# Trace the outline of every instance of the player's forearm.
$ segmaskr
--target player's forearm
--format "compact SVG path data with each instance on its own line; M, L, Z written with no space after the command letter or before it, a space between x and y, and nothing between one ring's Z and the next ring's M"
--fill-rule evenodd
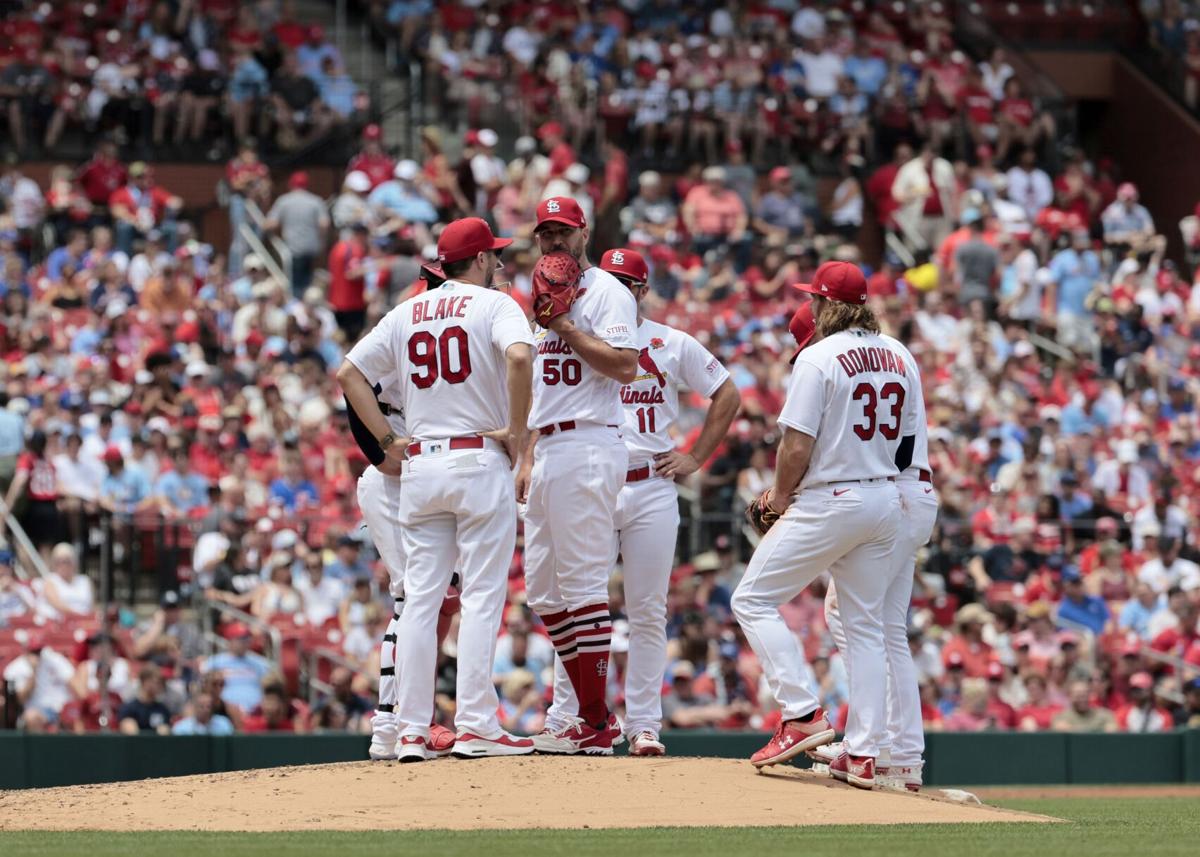
M794 494L808 468L815 439L811 436L790 428L785 428L783 437L778 448L774 489L775 496L780 501Z
M372 387L359 369L348 360L344 360L337 374L337 379L342 388L348 402L372 435L378 440L391 433L391 427L378 406Z
M524 343L510 346L506 351L507 383L510 411L510 431L522 438L526 431L532 396L533 361L532 348Z
M596 371L612 379L624 384L632 383L636 376L638 355L635 349L617 349L605 342L584 332L569 321L558 330L560 336L580 358Z
M702 464L710 458L723 438L727 435L728 430L740 407L741 401L740 393L731 379L726 379L713 395L701 432L691 450L691 454L696 461Z

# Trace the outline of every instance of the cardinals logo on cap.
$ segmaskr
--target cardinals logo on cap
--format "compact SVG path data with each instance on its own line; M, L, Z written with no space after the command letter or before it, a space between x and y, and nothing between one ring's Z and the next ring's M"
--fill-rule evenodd
M612 252L611 259L612 263L616 265L623 265L625 261L623 253L619 250Z
M547 202L546 208L547 212L552 213L556 213L560 212L561 208L559 203L556 199L552 199Z

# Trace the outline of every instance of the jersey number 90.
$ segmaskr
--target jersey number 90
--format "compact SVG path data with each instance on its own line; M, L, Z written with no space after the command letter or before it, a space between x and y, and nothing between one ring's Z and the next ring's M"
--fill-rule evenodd
M459 326L447 327L438 337L427 331L418 331L411 336L408 342L408 356L411 363L419 370L411 373L411 380L418 389L427 389L440 379L450 384L460 384L469 377L471 370L467 331Z

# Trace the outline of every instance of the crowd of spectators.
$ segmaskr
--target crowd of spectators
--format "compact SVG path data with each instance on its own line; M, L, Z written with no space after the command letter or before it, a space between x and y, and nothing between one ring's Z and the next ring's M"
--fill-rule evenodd
M347 73L340 54L320 26L299 20L293 0L260 0L250 3L209 0L117 2L75 0L51 3L28 0L6 5L0 36L0 116L15 151L54 153L75 134L75 152L100 133L109 133L158 158L186 156L218 157L252 133L269 142L276 152L298 149L336 127L361 125L370 103Z
M784 158L773 155L774 125L757 138L755 113L731 101L747 124L681 136L697 145L678 168L637 169L643 146L663 155L672 145L670 109L649 131L627 116L618 134L601 104L555 95L530 113L532 134L506 140L493 128L422 128L422 153L396 161L380 128L370 125L332 200L315 196L303 171L272 189L249 146L228 169L229 184L263 196L266 225L292 252L292 281L279 281L255 253L204 244L163 191L147 215L122 216L120 190L153 201L153 173L109 150L43 188L10 159L0 183L0 374L0 470L7 502L50 564L51 577L31 588L0 567L0 653L25 728L203 730L367 728L380 637L390 615L385 575L360 524L353 486L365 463L351 440L333 373L356 336L407 294L438 231L452 217L480 213L515 240L500 277L528 308L533 207L548 194L575 196L592 222L592 250L636 246L651 262L650 316L692 332L729 367L744 404L725 443L684 486L686 523L669 597L670 664L663 700L670 727L771 727L778 715L728 605L750 549L738 523L743 502L769 484L789 351L787 323L800 298L790 287L830 257L866 263L885 239L869 277L871 306L921 362L929 415L932 469L944 508L933 542L921 552L910 633L929 729L1165 729L1200 718L1200 576L1197 515L1200 286L1194 269L1165 258L1165 235L1114 163L1051 147L1055 119L1026 100L1001 51L975 62L955 54L929 5L922 28L896 29L882 12L857 16L785 2L753 5L775 23L761 28L749 10L681 13L676 3L598 4L638 26L599 26L584 4L531 4L572 10L569 29L541 28L537 14L502 33L506 64L527 53L531 76L566 65L571 81L658 87L637 70L656 45L671 75L726 69L721 52L746 50L745 78L754 77L756 40L789 58L759 79L782 104L814 105ZM522 552L517 548L495 671L506 728L536 732L546 708L551 647L524 603ZM181 560L153 618L100 615L88 567L100 521L112 522L116 560L129 569L145 533L175 532ZM815 667L825 707L845 713L845 666L825 631L820 582L783 609ZM338 653L313 707L296 697L295 668L266 630ZM452 711L454 631L439 657L439 711ZM621 619L614 624L613 702L617 704L629 637ZM197 630L214 605L248 614L247 621L217 620L217 650ZM88 209L52 204L107 178L107 194ZM699 429L702 403L688 399L677 432L685 447ZM30 234L65 216L54 250L39 255ZM51 644L47 621L88 626L83 639ZM491 58L491 43L467 26L450 39ZM483 4L470 16L509 15L508 4ZM619 570L610 594L615 617L623 615ZM401 27L420 3L390 5ZM687 90L712 94L718 118L720 80Z

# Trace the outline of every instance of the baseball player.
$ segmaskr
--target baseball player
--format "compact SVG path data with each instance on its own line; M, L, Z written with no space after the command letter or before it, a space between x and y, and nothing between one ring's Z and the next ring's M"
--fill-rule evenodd
M562 661L579 704L579 713L560 729L535 736L536 749L546 753L609 755L620 730L605 701L611 632L607 585L616 557L614 522L618 494L625 482L630 459L619 428L625 419L620 398L621 385L634 382L638 368L637 309L633 295L612 275L589 264L585 251L590 232L578 203L568 197L550 197L538 205L535 238L542 255L534 269L535 319L543 328L537 336L530 451L517 482L518 499L525 502L526 585L530 608L540 616Z
M774 765L831 742L835 734L816 696L814 683L797 642L779 614L779 606L790 600L827 568L838 585L847 638L851 705L844 752L831 764L831 773L857 786L872 789L878 744L886 731L886 660L882 620L884 599L897 565L891 557L901 515L895 476L909 465L916 422L911 374L901 355L879 335L878 322L866 304L867 286L860 269L846 262L829 262L818 268L812 283L796 286L813 295L812 312L823 339L797 353L780 422L784 432L778 449L775 482L749 509L765 533L733 598L733 611L761 662L783 718L770 742L750 759L757 768Z
M405 606L397 625L398 670L401 676L396 714L400 762L424 761L432 756L429 725L433 715L437 619L457 557L462 579L454 755L469 757L528 754L534 743L503 732L497 718L498 700L491 679L493 655L505 598L507 573L515 544L515 503L511 468L525 445L531 393L532 339L524 313L510 296L491 287L501 251L511 241L495 238L484 220L467 217L447 225L439 239L437 253L447 279L439 288L403 301L352 349L337 376L348 398L389 459L404 462L398 514L406 563L404 580ZM402 447L383 415L370 410L373 398L368 378L384 375L390 368L398 373L409 440Z
M378 705L372 722L373 732L368 758L377 761L397 759L397 734L394 711L398 695L398 678L395 667L396 626L404 604L403 578L404 554L398 528L400 483L400 467L387 457L348 401L347 413L353 437L370 463L357 483L358 504L372 539L389 574L391 594L394 600L393 614L381 642ZM405 436L405 429L402 411L399 405L402 392L393 370L387 377L374 380L373 387L379 409L387 419L394 435ZM430 726L430 749L436 756L447 755L453 748L455 732L435 723ZM447 596L443 604L438 625L438 643L439 649L449 629L451 618L458 607L457 593ZM422 266L422 276L427 288L436 288L446 279L437 263Z
M640 305L648 292L646 262L636 250L614 249L604 254L599 265L629 288L637 300L638 376L620 390L625 415L622 431L629 456L629 468L617 501L614 524L624 571L623 581L630 632L625 688L626 714L624 729L633 756L662 756L666 752L659 736L662 721L661 692L667 660L666 647L667 594L679 523L678 497L673 477L693 474L713 452L724 437L740 406L740 395L726 368L691 335L644 318ZM678 418L680 385L712 399L700 435L689 454L677 450L669 432ZM557 657L553 702L547 720L551 734L564 727L579 708L561 660Z
M917 417L911 463L897 478L902 514L894 555L898 568L885 595L883 619L887 664L887 733L880 743L876 781L887 788L919 791L922 783L924 741L917 675L907 637L907 618L911 597L917 550L929 541L936 523L939 505L929 463L926 415L919 367L911 353L903 344L889 336L880 334L904 359L914 385L913 402ZM828 627L839 651L847 652L847 642L838 604L836 583L831 582L826 594L825 613ZM802 351L815 333L808 303L797 311L791 326ZM830 765L843 751L843 742L837 742L809 751L809 755L820 763Z

